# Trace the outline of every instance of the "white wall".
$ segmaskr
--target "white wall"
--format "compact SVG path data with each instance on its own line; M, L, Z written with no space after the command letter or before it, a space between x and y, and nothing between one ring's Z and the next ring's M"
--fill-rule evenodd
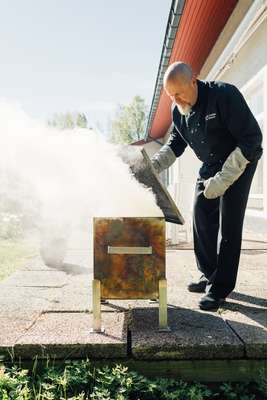
M188 242L192 240L192 220L193 198L196 178L201 164L199 160L195 155L191 149L188 146L182 155L176 162L172 168L171 177L171 181L168 187L170 193L174 199L179 209L185 220L185 225L181 226L172 224L167 230L167 237L175 244L182 240Z
M250 36L245 40L243 40L243 45L239 47L238 51L228 69L224 70L223 74L220 74L219 80L229 82L234 84L243 91L246 98L246 88L257 73L262 74L263 78L264 105L263 122L264 147L266 150L267 136L267 17L256 29L251 35L252 30L250 30ZM172 171L173 181L170 186L170 192L172 192L179 208L187 221L187 227L173 227L168 231L173 243L179 242L179 232L186 228L186 236L187 240L193 239L190 231L192 203L196 174L200 166L200 162L189 148L177 162L174 166ZM262 166L263 194L262 209L247 210L245 222L246 228L251 230L260 231L264 236L267 232L267 154L261 162ZM209 72L207 65L211 69L218 60L213 57L213 63L207 60L204 67L205 73L207 76ZM222 38L219 38L218 43L221 53L224 49L222 46ZM225 32L229 29L233 30L231 25L225 25ZM216 54L216 43L214 47L212 54ZM225 48L230 43L229 40L224 43ZM200 73L201 79L205 79L204 73ZM250 205L253 200L256 205L256 199L250 199ZM264 2L258 2L260 8ZM239 2L239 7L242 7L242 2ZM231 17L227 23L231 24ZM248 8L248 2L244 3ZM237 25L236 30L241 25ZM252 28L255 29L255 23Z
M252 35L244 40L244 43L238 52L231 66L220 75L220 80L233 83L242 91L246 99L250 102L251 93L251 89L258 85L258 92L262 95L255 93L254 98L262 103L262 111L258 114L257 109L251 103L251 109L261 125L263 134L263 142L264 154L258 165L253 181L251 190L245 219L244 230L251 234L260 236L262 235L266 237L267 231L267 155L265 154L267 141L267 18L265 18ZM264 190L259 194L255 194L255 188L260 178Z
M267 18L259 27L256 31L239 51L230 68L225 71L221 77L220 75L220 80L233 83L238 87L241 88L263 68L267 63Z

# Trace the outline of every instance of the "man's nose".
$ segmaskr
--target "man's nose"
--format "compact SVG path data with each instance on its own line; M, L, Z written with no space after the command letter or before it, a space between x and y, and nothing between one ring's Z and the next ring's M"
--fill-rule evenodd
M179 104L183 102L182 101L180 97L181 96L176 96L175 94L174 99L174 101Z

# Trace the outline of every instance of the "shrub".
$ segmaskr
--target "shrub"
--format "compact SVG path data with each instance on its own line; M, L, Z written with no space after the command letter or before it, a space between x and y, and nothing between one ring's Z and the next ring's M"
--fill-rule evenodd
M23 232L22 221L22 217L21 215L17 215L6 212L2 212L1 214L0 212L0 238L3 239L17 239L22 237Z

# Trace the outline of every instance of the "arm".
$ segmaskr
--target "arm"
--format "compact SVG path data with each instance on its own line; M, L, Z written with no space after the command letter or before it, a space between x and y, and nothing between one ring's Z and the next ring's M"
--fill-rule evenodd
M242 153L247 160L251 162L260 159L262 152L262 132L255 118L247 104L241 92L233 85L227 84L225 87L221 88L220 95L218 99L218 106L221 118L221 120L225 122L225 126L229 133L236 141L236 146L239 147Z
M232 85L228 85L221 89L221 95L218 100L218 105L221 118L225 123L226 128L236 141L237 147L230 154L223 165L222 170L218 172L215 176L210 178L204 182L205 189L204 196L210 199L218 197L224 194L227 189L239 178L244 171L248 163L259 159L262 154L262 134L258 124L241 93Z
M162 171L170 166L175 162L176 158L180 156L184 151L187 145L187 143L183 140L175 126L174 126L171 134L166 144L162 146L162 148L153 156L151 160L154 167L158 173L162 172Z
M238 179L245 170L246 166L249 162L244 156L241 151L239 147L235 147L237 148L232 152L230 154L223 165L221 171L217 172L215 176L210 178L204 182L205 189L204 192L204 196L209 199L213 199L218 197L224 194L227 189Z

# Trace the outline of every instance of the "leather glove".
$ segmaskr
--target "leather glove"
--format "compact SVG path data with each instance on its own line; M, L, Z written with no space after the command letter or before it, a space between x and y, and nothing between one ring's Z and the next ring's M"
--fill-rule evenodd
M232 152L230 154L224 163L222 167L221 171L217 172L214 177L212 177L204 181L205 190L204 191L204 196L208 199L213 199L223 195L228 188L241 176L249 162L244 156L241 151L239 147L235 147L237 148Z
M169 146L170 145L164 145L151 159L152 164L158 174L160 173L174 163L176 159L176 156L172 150Z

